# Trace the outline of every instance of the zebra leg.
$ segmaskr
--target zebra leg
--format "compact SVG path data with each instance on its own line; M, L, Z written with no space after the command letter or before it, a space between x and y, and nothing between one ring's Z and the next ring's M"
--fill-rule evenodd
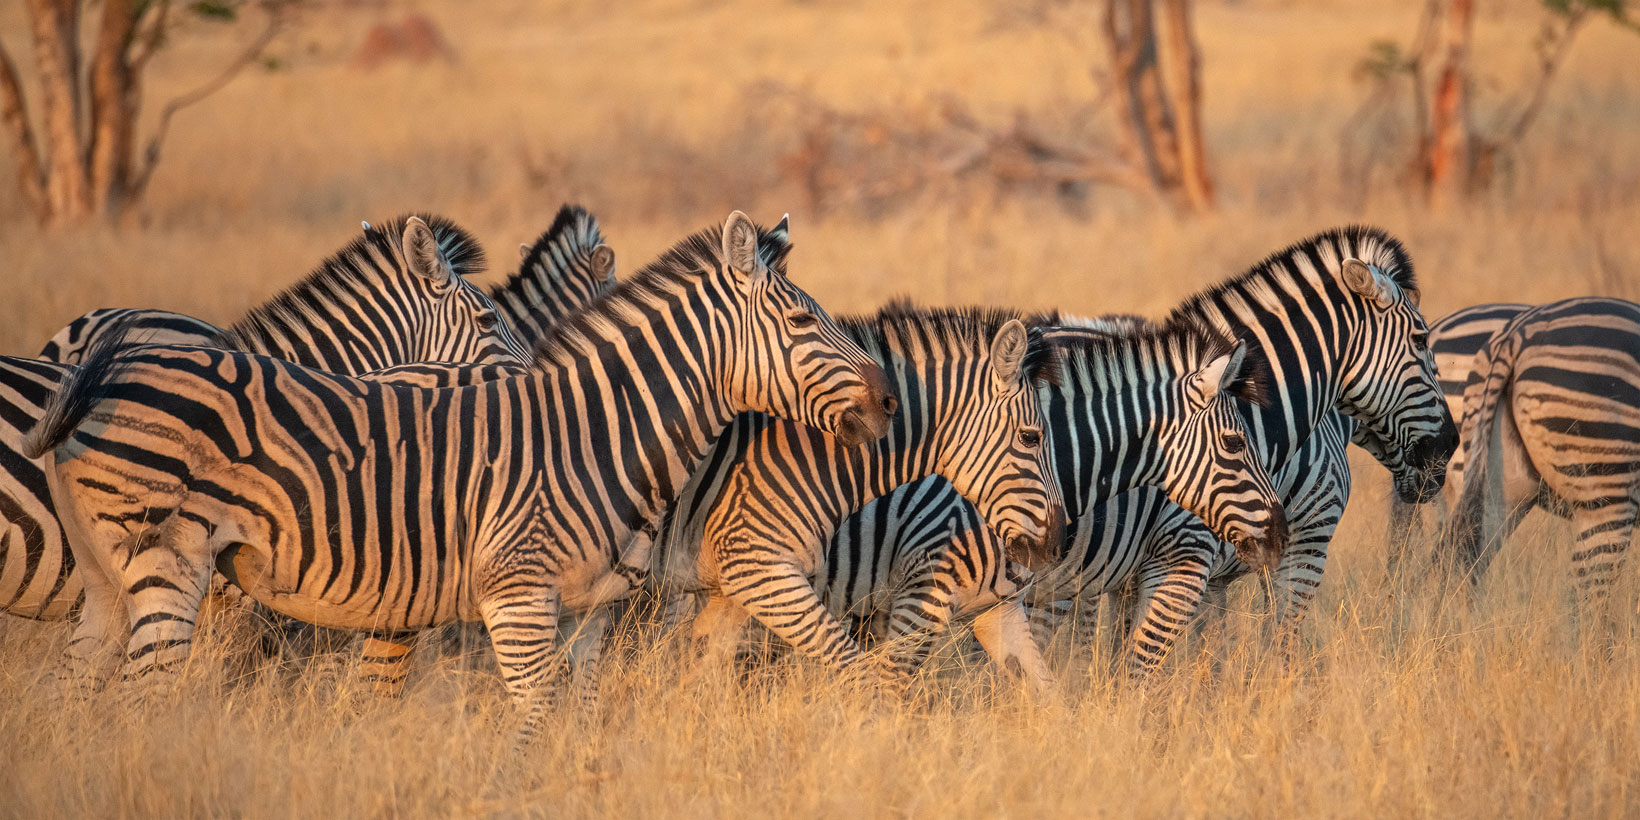
M883 670L883 682L902 690L928 659L933 636L948 629L952 614L954 588L959 579L943 565L926 568L895 596L888 618L887 633L891 646Z
M1640 506L1633 497L1590 506L1581 505L1573 508L1571 520L1576 533L1576 547L1571 557L1571 567L1577 589L1580 609L1585 610L1584 614L1600 621L1608 620L1609 613L1604 612L1612 585L1620 576L1626 554L1634 534L1636 516L1640 514Z
M1138 589L1136 607L1128 610L1132 613L1143 612L1142 621L1129 633L1128 678L1135 683L1147 681L1170 652L1178 637L1193 622L1206 590L1208 573L1208 561L1200 555L1188 555L1175 561L1141 570L1137 582Z
M122 650L129 638L129 619L119 587L96 562L83 562L77 567L84 586L84 599L72 637L64 653L58 677L85 696L102 686L119 664Z
M975 618L972 626L977 639L997 666L1016 678L1023 679L1037 694L1051 690L1052 676L1033 637L1024 606L1018 601L1008 601L990 608Z
M1110 613L1110 623L1102 643L1097 640L1098 636L1096 632L1089 635L1091 647L1095 653L1094 664L1104 663L1103 668L1113 674L1122 668L1123 661L1139 651L1134 626L1139 605L1138 580L1127 583L1103 597L1102 603ZM1092 609L1092 605L1084 604L1082 608Z
M1210 579L1206 583L1197 612L1190 626L1191 651L1198 654L1206 652L1210 646L1213 651L1208 656L1211 666L1208 674L1217 679L1222 669L1222 658L1218 653L1223 641L1228 610L1228 584L1224 579Z
M588 714L595 713L599 705L602 670L602 655L605 638L610 619L609 608L601 607L579 618L574 628L568 630L569 656L572 672L572 695Z
M127 664L123 678L130 685L130 695L138 699L168 686L188 659L197 618L215 567L208 546L209 534L198 519L174 513L168 521L132 540L132 553L122 573L130 607L132 628L127 651Z
M373 635L366 637L363 644L358 679L378 697L396 699L402 697L410 668L411 655L418 636L417 632L399 635Z
M738 573L725 580L723 594L800 653L840 671L848 670L859 662L862 656L858 646L841 624L824 606L808 577L800 568L789 564L762 565L757 572Z
M515 739L515 751L521 750L532 742L544 726L546 714L556 706L556 674L560 668L557 650L560 597L555 591L545 594L489 599L479 603L480 614L491 637L492 647L504 684L523 712L523 719Z
M703 668L713 670L724 670L732 668L737 648L749 614L745 609L723 594L714 592L694 620L692 629L694 646Z

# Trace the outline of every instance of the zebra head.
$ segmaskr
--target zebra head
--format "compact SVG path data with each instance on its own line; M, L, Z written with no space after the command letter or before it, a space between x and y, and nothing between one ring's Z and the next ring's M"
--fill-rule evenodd
M734 341L723 354L729 403L735 410L763 412L832 433L848 447L862 444L884 436L899 404L880 365L861 349L807 293L787 279L783 264L790 247L784 218L774 231L763 232L742 212L734 211L723 226L720 270L729 279L730 298L738 303L732 313Z
M988 362L990 378L974 392L976 416L969 424L957 422L967 440L943 454L947 459L956 456L959 464L945 474L952 477L953 486L972 503L1007 546L1009 557L1035 570L1057 561L1064 552L1065 512L1051 445L1046 439L1038 391L1039 384L1056 378L1055 354L1045 342L1040 328L1027 329L1019 320L1011 320L1000 328L991 343Z
M1161 486L1172 500L1202 520L1216 534L1234 546L1242 562L1258 571L1274 569L1289 541L1288 524L1280 498L1258 454L1262 448L1250 445L1250 432L1239 404L1264 402L1267 369L1245 343L1238 343L1231 351L1220 353L1176 384L1178 415L1161 419L1157 429L1165 466Z
M422 219L413 215L404 221L399 247L407 277L401 281L400 308L411 320L405 341L410 361L521 364L531 360L528 351L501 317L491 299L463 278L451 258L461 257L467 260L461 267L470 272L482 264L482 257L465 232L447 232L441 237Z
M1458 445L1458 432L1440 384L1434 356L1429 345L1430 329L1419 309L1419 293L1413 281L1410 260L1398 244L1384 235L1368 233L1361 249L1369 258L1344 258L1339 268L1340 280L1357 301L1357 309L1365 319L1346 342L1343 370L1345 389L1339 407L1360 423L1354 439L1394 473L1397 493L1406 502L1429 501L1444 485L1446 466Z
M613 289L615 285L616 256L613 250L604 243L597 219L582 207L565 204L559 211L550 227L531 244L522 245L519 269L503 283L492 288L489 294L512 329L531 348L549 333L551 328L583 306Z
M1029 328L1014 312L971 308L924 310L897 299L870 320L845 320L845 326L895 374L895 388L906 401L906 410L896 427L896 437L906 428L920 426L927 432L934 472L947 479L976 509L1007 548L1010 558L1035 569L1057 561L1064 549L1064 505L1038 390L1058 378L1058 353L1035 322Z

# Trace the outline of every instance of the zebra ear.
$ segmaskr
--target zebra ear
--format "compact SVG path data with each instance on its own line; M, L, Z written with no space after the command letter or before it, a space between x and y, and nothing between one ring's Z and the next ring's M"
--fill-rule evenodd
M454 272L440 248L432 230L421 218L412 216L406 222L401 242L403 254L410 270L437 283L446 283L453 278Z
M1350 258L1343 262L1341 271L1344 282L1352 291L1366 298L1382 309L1387 309L1394 304L1393 284L1385 277L1375 271L1360 259Z
M758 232L754 223L743 212L736 210L729 215L723 230L723 255L729 265L735 269L752 275L756 277L766 272L766 267L762 262L758 252Z
M768 233L769 238L782 244L789 244L790 240L789 231L789 213L782 216L782 218Z
M519 247L520 256L521 260L527 260L532 250L531 246L527 243L521 243Z
M608 245L600 244L593 249L590 264L595 280L611 280L615 279L616 260L614 251Z
M1024 385L1023 363L1029 347L1028 332L1023 323L1016 319L1007 322L1000 328L993 339L990 350L992 370L997 382L996 386L999 392L1011 393Z

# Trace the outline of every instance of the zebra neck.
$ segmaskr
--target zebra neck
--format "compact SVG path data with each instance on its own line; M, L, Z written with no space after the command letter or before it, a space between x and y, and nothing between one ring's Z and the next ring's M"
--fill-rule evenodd
M1245 406L1242 412L1264 446L1265 464L1272 469L1285 464L1338 404L1343 391L1341 371L1347 348L1363 324L1354 302L1328 276L1317 280L1306 278L1286 281L1282 290L1260 298L1215 306L1213 323L1222 332L1260 346L1272 372L1272 394L1265 408Z
M253 313L234 325L231 331L241 342L245 351L294 362L304 366L339 373L362 374L413 361L414 357L398 350L400 339L386 333L390 329L381 322L357 315L357 311L336 305L340 315L353 316L358 326L343 326L328 313L316 310L307 315L294 316L289 313Z
M1068 499L1079 499L1094 503L1142 485L1160 482L1162 467L1152 423L1161 398L1144 389L1115 390L1111 389L1075 390L1063 385L1043 389L1045 416L1061 487ZM1072 503L1068 509L1083 506Z
M723 328L690 324L698 305L656 297L642 310L611 311L594 331L561 345L551 361L537 363L536 390L543 435L562 454L557 468L570 480L594 489L606 499L613 520L631 532L658 510L671 505L736 415L727 398L722 366L713 354L713 339L727 336ZM655 317L648 321L632 320L633 316Z
M851 512L905 484L933 475L944 475L952 471L942 461L946 448L943 433L953 427L950 417L955 414L953 390L943 388L937 381L938 372L916 373L916 363L885 362L887 372L894 373L894 389L902 406L892 419L888 433L880 439L857 449L861 456L850 461L857 475L858 499L846 499L855 505Z

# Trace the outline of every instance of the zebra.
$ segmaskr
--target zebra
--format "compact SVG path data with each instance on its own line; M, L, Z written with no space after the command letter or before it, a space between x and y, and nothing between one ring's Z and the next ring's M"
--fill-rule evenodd
M1064 320L1066 325L1048 333L1064 355L1061 381L1042 391L1061 486L1069 489L1072 503L1110 498L1138 486L1156 486L1240 546L1252 564L1274 565L1287 537L1284 512L1264 468L1247 445L1248 431L1238 406L1265 400L1268 367L1245 347L1187 320L1159 326L1121 316L1117 321ZM824 587L829 606L871 625L868 637L893 640L892 660L902 680L920 665L929 638L959 614L980 612L973 622L975 634L999 665L1042 689L1049 683L1048 671L1030 637L1018 599L1034 581L1032 567L1015 562L968 504L958 503L943 480L932 478L913 483L864 507L839 528L828 546Z
M1285 636L1291 634L1319 583L1327 545L1348 494L1347 434L1336 412L1341 409L1438 482L1441 466L1456 446L1456 428L1443 402L1429 351L1410 257L1398 241L1376 228L1349 227L1316 234L1187 299L1172 311L1168 321L1200 321L1222 334L1245 339L1273 369L1269 405L1241 407L1251 434L1246 443L1270 472L1290 524L1291 540L1274 571L1280 598L1272 602ZM1087 485L1067 485L1068 537L1065 560L1037 576L1025 604L1039 641L1059 614L1132 584L1138 624L1121 636L1129 648L1129 677L1142 680L1160 663L1208 594L1219 600L1226 583L1254 568L1199 520L1151 487L1136 488L1105 501ZM1074 470L1085 449L1064 450L1066 470ZM926 502L934 509L959 503L950 493ZM897 541L901 533L878 526L884 540ZM878 548L885 553L919 548L889 544ZM979 548L958 544L950 549L971 552ZM974 538L958 525L957 538Z
M1036 556L1044 543L1056 543L1063 516L1049 448L1045 446L1035 386L1056 376L1055 354L1037 329L1012 312L972 308L928 309L897 301L873 315L841 319L843 330L885 368L902 403L887 436L864 448L847 446L801 425L758 414L743 415L722 439L672 509L659 537L663 591L698 588L697 578L715 591L706 619L727 603L743 617L754 616L794 644L841 670L860 660L833 619L820 607L808 580L828 532L853 508L903 482L934 473L947 475L985 511L985 518L1019 556ZM722 509L747 510L748 484L756 485L756 543L743 539L744 531L721 536ZM701 648L733 647L734 634L701 633Z
M1468 382L1476 356L1493 336L1531 305L1515 303L1487 303L1458 310L1431 324L1428 344L1436 363L1442 389L1454 420L1462 417L1464 389ZM1390 469L1394 478L1394 493L1389 497L1388 562L1391 569L1398 566L1418 527L1419 488L1410 485L1422 477L1398 459L1398 454L1362 428L1353 435L1354 442ZM1462 449L1452 455L1447 467L1447 487L1460 487Z
M492 288L489 295L526 347L532 349L542 339L549 336L559 321L610 290L615 284L615 253L603 240L597 219L582 206L567 204L560 209L550 226L534 243L521 246L521 262L519 270L505 282Z
M59 393L27 442L30 452L54 451L51 478L87 582L86 602L66 659L84 680L102 681L128 641L125 676L136 695L165 683L187 658L200 597L212 566L259 602L289 616L327 627L391 634L417 631L457 620L482 620L488 628L504 683L524 713L518 745L538 734L552 703L559 615L584 613L606 602L593 596L617 570L615 551L656 508L673 497L736 413L750 409L797 419L857 446L885 434L894 398L882 370L778 267L764 265L757 226L737 210L720 226L694 234L590 306L566 318L536 349L529 373L458 388L432 389L359 380L251 354L192 347L144 347L118 355L112 343L94 352ZM128 611L130 630L115 616Z
M76 319L47 342L39 362L11 359L0 370L0 525L0 603L8 614L43 620L64 619L78 604L82 588L48 488L44 465L21 455L22 434L38 420L49 397L97 338L116 326L151 343L236 347L292 360L314 368L357 373L426 359L521 365L529 354L498 315L493 303L463 277L482 271L483 254L471 235L445 218L408 216L370 228L296 284L257 308L227 331L189 316L158 310L102 309Z
M1570 519L1577 536L1570 566L1581 598L1592 603L1606 597L1622 566L1640 511L1640 304L1614 298L1584 297L1553 302L1520 312L1477 353L1464 395L1462 470L1446 491L1452 512L1441 545L1465 562L1473 579L1483 574L1498 545L1534 506Z

